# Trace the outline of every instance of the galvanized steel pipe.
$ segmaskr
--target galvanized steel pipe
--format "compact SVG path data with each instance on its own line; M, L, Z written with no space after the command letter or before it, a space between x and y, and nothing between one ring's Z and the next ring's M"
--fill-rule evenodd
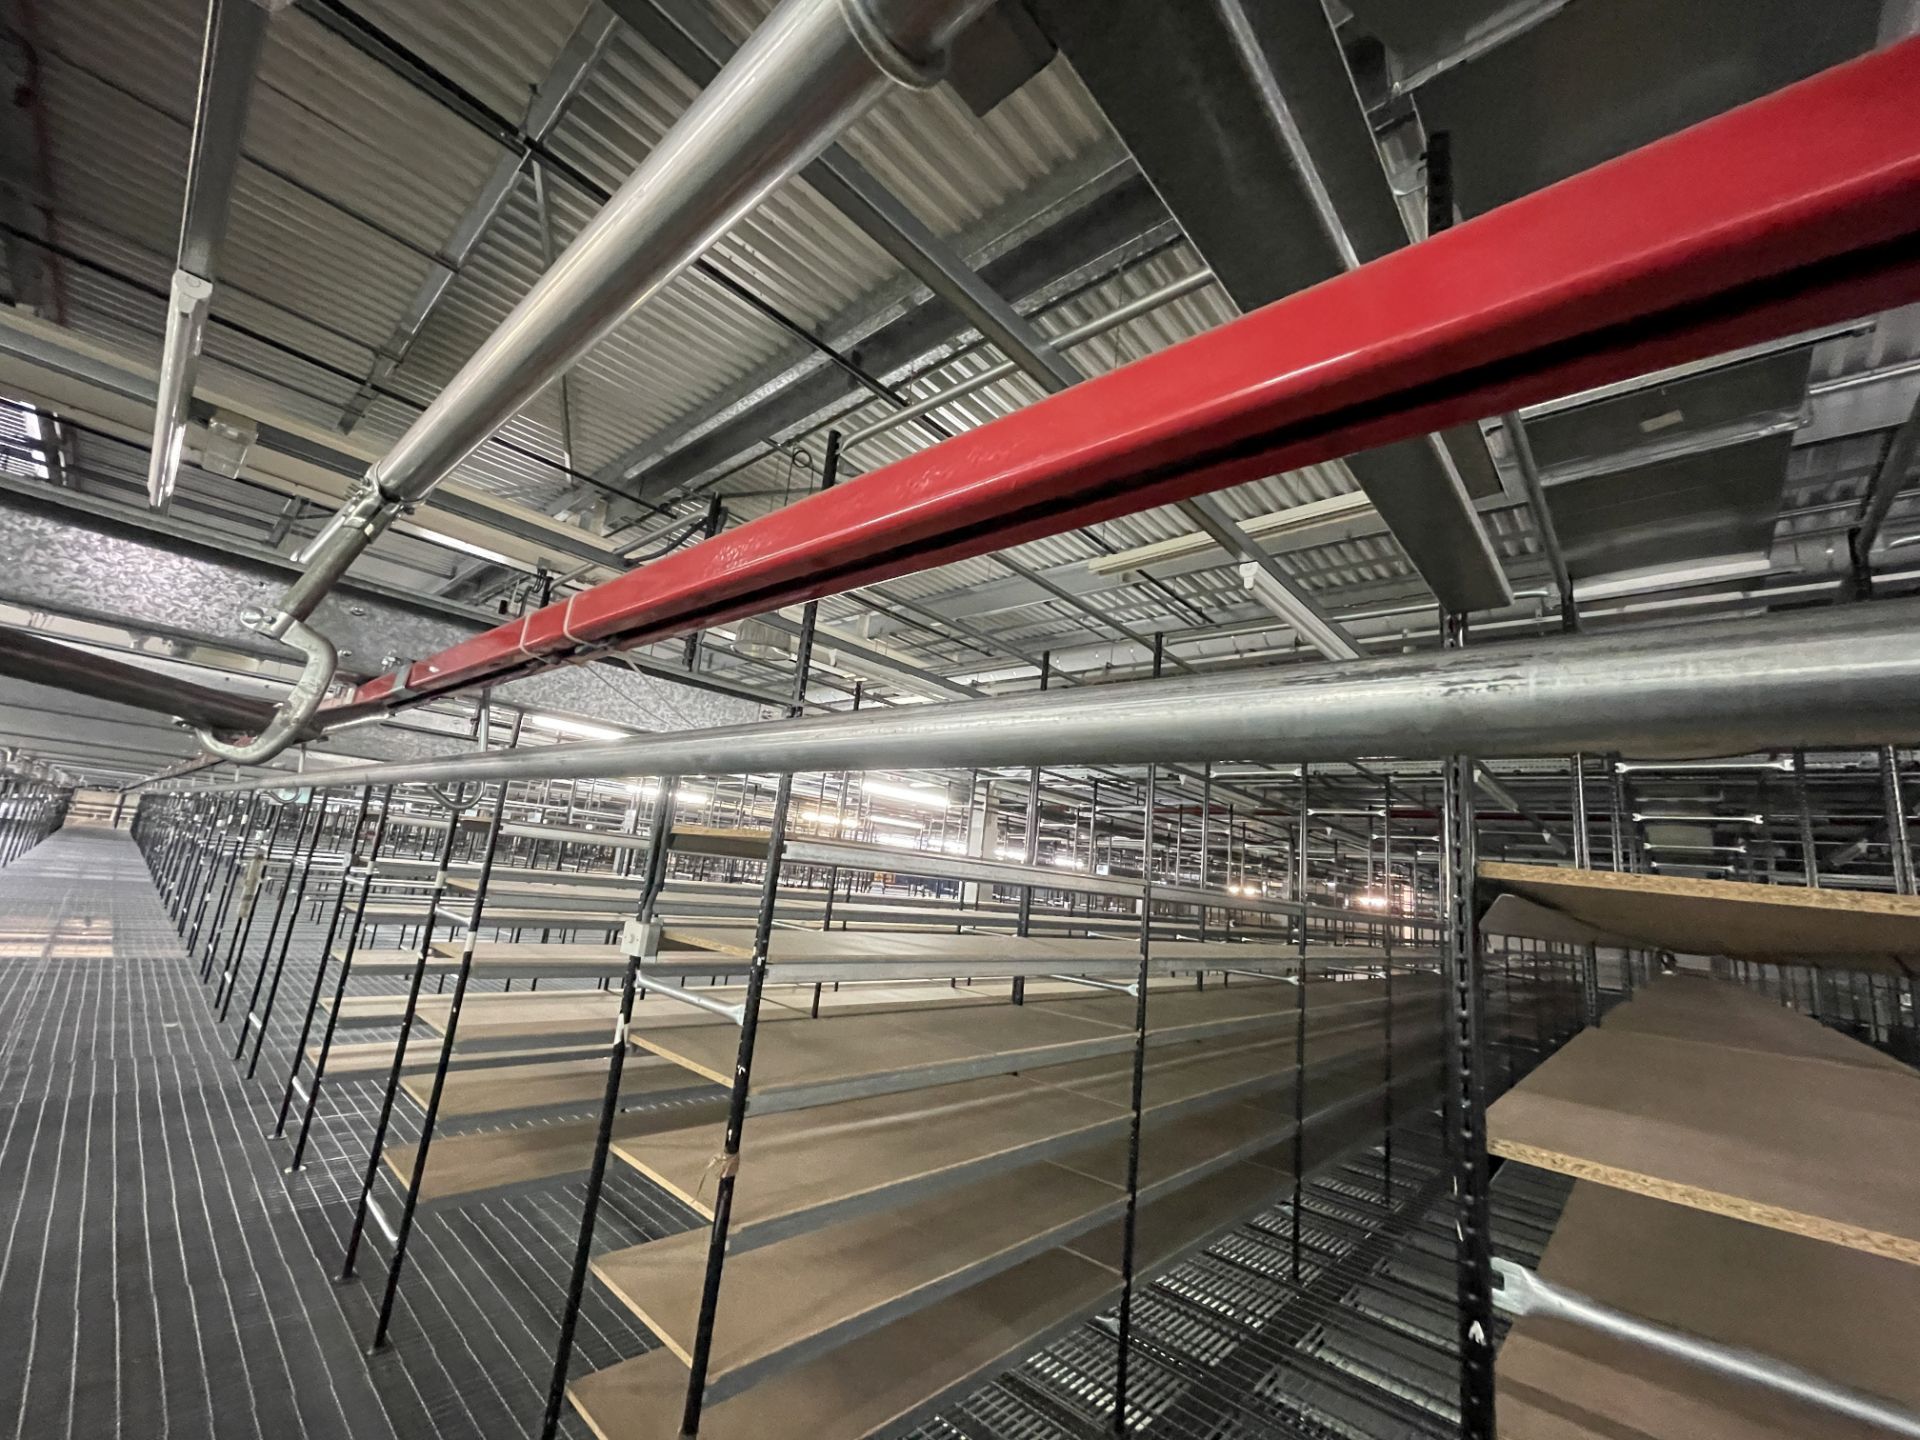
M1380 756L1428 759L1455 753L1507 757L1617 751L1641 757L1712 756L1798 746L1833 748L1910 742L1920 731L1920 601L1906 600L1753 619L1309 666L1075 688L989 700L908 708L330 771L328 785L580 777L1103 764L1216 760L1328 761Z
M307 568L257 628L278 638L301 625L357 557L410 505L420 502L460 463L613 328L621 323L895 84L925 87L940 79L947 43L986 6L987 0L783 0L611 199L382 459L372 465L360 489L302 556ZM282 733L273 751L293 737Z

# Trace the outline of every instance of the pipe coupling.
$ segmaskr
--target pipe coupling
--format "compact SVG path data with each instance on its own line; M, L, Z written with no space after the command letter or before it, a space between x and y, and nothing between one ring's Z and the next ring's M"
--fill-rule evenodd
M377 537L403 508L403 503L388 496L381 488L374 472L370 469L360 480L336 514L294 558L296 564L308 565L327 548L336 535L342 532L359 532L369 541Z
M927 56L914 55L896 39L884 13L886 0L839 0L843 20L863 51L878 70L898 83L913 89L930 89L946 76L948 57L943 45Z

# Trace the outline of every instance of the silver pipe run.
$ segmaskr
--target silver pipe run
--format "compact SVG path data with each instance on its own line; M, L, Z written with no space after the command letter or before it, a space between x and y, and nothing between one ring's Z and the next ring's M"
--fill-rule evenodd
M628 317L896 84L927 88L942 76L947 44L985 7L987 0L783 0L562 255L363 480L361 486L301 557L306 567L271 612L248 617L257 630L306 651L308 678L270 728L245 746L201 734L207 748L232 760L259 761L279 753L306 725L334 668L333 650L304 623L358 556L408 507L423 501L452 470L612 329Z
M369 765L326 772L327 786L514 779L1107 764L1215 760L1330 761L1382 756L1429 759L1462 752L1483 758L1618 751L1636 757L1719 756L1779 747L1835 748L1911 742L1920 731L1920 600L1903 600L1750 619L1328 664L1093 686L1001 698L410 762ZM284 777L231 788L283 785Z

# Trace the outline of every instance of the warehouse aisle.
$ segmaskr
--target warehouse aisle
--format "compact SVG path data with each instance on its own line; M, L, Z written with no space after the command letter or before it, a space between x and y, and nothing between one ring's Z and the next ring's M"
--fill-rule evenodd
M260 1118L212 1028L204 996L130 838L108 830L65 829L0 874L0 1337L0 1440L91 1440L104 1436L383 1440L393 1434L326 1277L303 1242L270 1147L246 1142Z

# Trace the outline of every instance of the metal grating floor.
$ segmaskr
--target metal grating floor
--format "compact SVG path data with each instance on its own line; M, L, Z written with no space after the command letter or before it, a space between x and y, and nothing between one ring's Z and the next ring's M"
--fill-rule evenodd
M274 1154L259 1139L257 1100L226 1061L201 991L131 840L110 830L64 829L0 873L0 1337L0 1435L20 1440L100 1440L99 1436L379 1440L394 1435L356 1343L313 1254L302 1240Z

